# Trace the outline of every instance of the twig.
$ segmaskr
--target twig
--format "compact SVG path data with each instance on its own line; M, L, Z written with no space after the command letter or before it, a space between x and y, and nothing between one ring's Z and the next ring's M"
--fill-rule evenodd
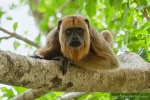
M147 20L148 21L150 21L150 17L149 17L147 12L146 9L147 8L145 8L141 10L142 13ZM137 5L138 5L138 4L137 0L134 0Z
M37 48L40 48L40 45L39 44L28 39L24 37L23 37L20 35L14 32L10 32L7 30L1 27L0 26L0 30L3 31L3 32L8 34L12 37L14 37L27 43Z
M12 98L11 100L34 100L39 97L49 92L48 90L42 89L29 89L24 92Z
M12 37L13 36L3 36L5 37L0 37L0 40L4 39L8 39Z

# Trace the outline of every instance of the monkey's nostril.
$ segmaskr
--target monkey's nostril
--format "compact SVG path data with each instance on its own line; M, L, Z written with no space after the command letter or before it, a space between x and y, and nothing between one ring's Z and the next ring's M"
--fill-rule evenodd
M78 38L77 37L73 37L73 40L78 40Z

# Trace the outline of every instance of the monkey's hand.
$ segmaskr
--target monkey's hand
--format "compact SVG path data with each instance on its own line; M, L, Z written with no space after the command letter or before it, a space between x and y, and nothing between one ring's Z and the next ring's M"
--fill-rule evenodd
M69 66L69 62L67 58L62 56L60 57L54 57L53 60L59 60L60 62L60 69L63 73L64 76L67 72L67 67Z
M30 57L34 58L43 59L45 58L41 55L34 54L30 56Z

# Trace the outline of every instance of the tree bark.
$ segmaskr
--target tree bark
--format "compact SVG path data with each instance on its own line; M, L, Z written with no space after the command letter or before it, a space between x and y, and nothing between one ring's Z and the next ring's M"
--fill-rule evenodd
M150 92L150 65L149 63L144 61L141 57L134 53L128 52L125 53L117 57L121 60L119 68L115 70L103 71L91 71L87 70L74 66L70 66L66 75L62 75L62 73L59 69L59 61L48 60L36 59L29 57L16 54L9 52L7 52L0 50L0 83L15 86L19 86L28 88L37 89L44 88L45 90L54 91L77 92L75 91L88 92L100 91L103 92L118 92L122 93L126 92L130 93L131 92Z

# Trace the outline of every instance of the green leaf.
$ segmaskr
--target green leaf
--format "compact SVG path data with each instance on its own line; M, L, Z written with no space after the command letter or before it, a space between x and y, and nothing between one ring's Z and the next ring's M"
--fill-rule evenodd
M122 6L122 1L124 0L114 0L113 4L115 9L121 10Z
M47 9L45 4L44 0L41 0L40 4L39 2L38 11L41 12L46 12Z
M143 39L146 37L144 34L138 34L137 37L138 40Z
M40 45L41 43L40 38L41 40L41 34L37 34L39 35L35 38L35 41L39 43Z
M7 17L7 20L12 20L12 17Z
M95 7L97 0L88 0L85 6L85 8L87 12L88 16L92 17L93 16L96 14L96 5Z
M138 4L148 5L147 4L147 0L137 0Z
M133 19L133 9L132 11L127 19L126 26L129 27L132 25Z
M141 26L141 29L146 30L149 28L150 28L150 21L145 22L147 23L143 23L145 24Z
M114 6L113 5L114 0L109 0L110 4L110 6Z
M24 34L28 34L28 31L24 31Z
M17 92L19 94L25 91L26 90L28 89L21 87L13 86L13 87Z
M147 35L149 33L145 30L137 29L133 31L132 30L132 34L136 35L143 34Z
M13 45L15 49L16 50L20 45L20 43L16 41L13 43Z
M16 22L13 24L13 28L15 32L18 26L18 22Z
M137 6L137 9L140 10L144 9L146 6L146 5L141 4Z
M4 14L7 12L3 12L0 8L0 19L3 15Z
M143 47L139 52L138 54L144 59L147 60L147 58L148 60L146 51Z
M150 45L150 37L149 35L146 39L146 44Z
M123 40L124 35L120 34L122 35L116 37L115 41L118 42Z

